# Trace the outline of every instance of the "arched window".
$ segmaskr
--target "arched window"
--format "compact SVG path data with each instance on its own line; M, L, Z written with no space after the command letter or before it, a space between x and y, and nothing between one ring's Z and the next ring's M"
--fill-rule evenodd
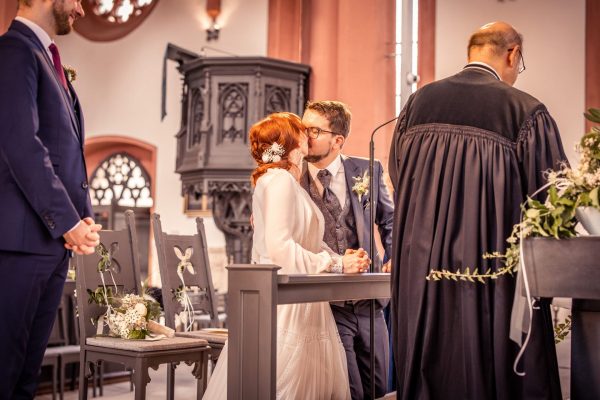
M101 162L92 175L90 182L90 194L93 206L107 206L113 204L125 207L138 207L147 208L152 207L153 203L151 192L150 178L147 172L136 158L127 153L116 153L111 155Z
M86 38L93 41L110 41L120 39L135 30L150 14L153 11L159 0L86 0L81 3L86 16L76 21L73 28L80 34Z

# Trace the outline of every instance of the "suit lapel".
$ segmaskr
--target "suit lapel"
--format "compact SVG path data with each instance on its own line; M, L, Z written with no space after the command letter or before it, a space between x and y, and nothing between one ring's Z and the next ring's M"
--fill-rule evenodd
M303 161L302 172L301 171L300 183L301 187L308 193L310 194L310 182L308 169L308 165L306 161Z
M363 171L354 163L350 157L344 156L342 154L342 162L344 166L344 170L346 181L348 195L350 199L356 223L357 234L360 247L365 248L366 243L364 243L365 223L365 213L361 202L359 202L358 197L352 190L354 183L353 177L362 176Z
M54 67L54 64L48 55L46 50L33 31L24 24L18 21L13 21L13 22L10 28L17 31L28 38L40 51L52 73L50 74L53 76L61 94L63 101L67 109L74 129L79 140L81 140L79 126L77 119L74 112L73 104L69 95L62 85Z
M84 138L84 125L83 116L80 103L77 95L70 81L67 79L67 84L69 89L72 100L73 108L78 124L78 132L81 145L83 148Z

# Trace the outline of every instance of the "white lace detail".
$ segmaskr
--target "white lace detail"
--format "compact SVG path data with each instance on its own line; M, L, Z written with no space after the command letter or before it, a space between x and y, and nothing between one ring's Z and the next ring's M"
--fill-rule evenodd
M281 161L281 156L285 155L285 149L278 143L274 142L271 146L264 151L261 158L264 163L278 162Z

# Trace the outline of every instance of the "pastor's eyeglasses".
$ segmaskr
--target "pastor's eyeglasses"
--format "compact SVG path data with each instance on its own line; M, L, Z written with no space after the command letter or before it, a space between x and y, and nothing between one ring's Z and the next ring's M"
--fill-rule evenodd
M518 49L519 58L518 73L521 74L526 68L524 61L523 55L520 49ZM509 47L508 52L511 52L516 49L514 48L510 48Z

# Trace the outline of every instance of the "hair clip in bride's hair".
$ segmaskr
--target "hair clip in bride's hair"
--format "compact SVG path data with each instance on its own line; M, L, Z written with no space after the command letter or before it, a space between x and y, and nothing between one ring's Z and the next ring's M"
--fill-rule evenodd
M262 155L262 161L265 163L277 162L281 161L281 156L283 156L286 150L278 143L274 141L271 146L264 151Z

